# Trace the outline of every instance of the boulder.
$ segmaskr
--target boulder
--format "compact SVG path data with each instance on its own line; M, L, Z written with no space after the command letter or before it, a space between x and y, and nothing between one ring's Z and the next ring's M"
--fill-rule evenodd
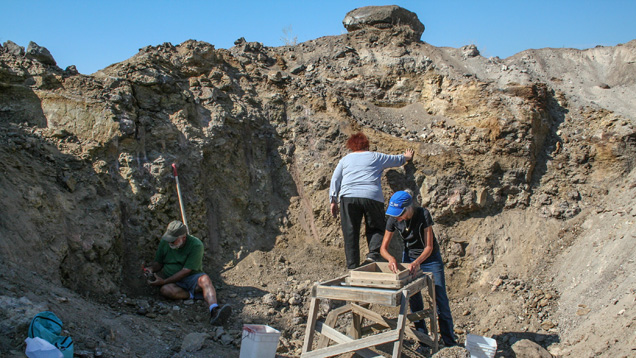
M515 343L511 347L516 357L521 358L551 358L553 357L548 351L538 344L534 342L527 339L523 339Z
M31 58L43 64L48 65L55 66L56 62L50 52L44 47L39 46L35 42L31 41L28 46L26 52L27 57Z
M398 26L406 26L413 30L414 34L413 39L419 41L425 29L425 27L419 20L416 14L399 6L393 5L388 6L370 6L358 8L348 12L343 20L344 27L350 32L367 28L384 29L391 29Z

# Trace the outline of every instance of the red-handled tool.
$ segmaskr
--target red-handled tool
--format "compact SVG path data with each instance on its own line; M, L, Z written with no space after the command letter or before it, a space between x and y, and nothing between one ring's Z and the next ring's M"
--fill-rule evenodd
M179 182L176 164L174 162L172 165L174 177L175 177L177 191L178 197L181 213L183 223L186 227L188 234L189 230L186 217L185 215L185 211L182 199Z
M153 281L155 280L155 276L154 274L149 268L145 267L145 261L143 261L141 267L142 270L144 275L149 281Z

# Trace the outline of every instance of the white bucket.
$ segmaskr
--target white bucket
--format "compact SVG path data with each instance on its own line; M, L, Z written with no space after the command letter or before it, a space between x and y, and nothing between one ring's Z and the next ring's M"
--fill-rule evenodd
M467 334L466 342L465 347L470 353L471 358L494 358L497 348L496 340L486 337L471 334Z
M280 335L279 331L267 325L243 325L242 340L240 350L240 358L274 358L276 351Z

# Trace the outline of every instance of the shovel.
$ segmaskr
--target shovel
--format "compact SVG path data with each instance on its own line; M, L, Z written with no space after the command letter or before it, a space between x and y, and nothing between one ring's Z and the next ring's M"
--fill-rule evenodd
M180 188L177 170L176 164L174 162L172 165L174 177L175 178L178 197L181 213L182 220L184 225L186 226L187 232L189 235L189 230L185 214L184 204L183 203Z

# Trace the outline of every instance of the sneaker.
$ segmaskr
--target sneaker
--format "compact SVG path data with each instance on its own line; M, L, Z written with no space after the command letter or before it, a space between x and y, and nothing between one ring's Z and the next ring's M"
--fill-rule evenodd
M378 259L382 257L379 255L373 254L369 253L371 254L368 254L362 264L363 265L365 265L379 261Z
M360 266L364 266L375 262L376 261L370 258L366 258L361 264Z
M224 324L231 315L232 311L232 307L226 304L225 305L214 307L210 313L210 324L216 326L220 326Z

